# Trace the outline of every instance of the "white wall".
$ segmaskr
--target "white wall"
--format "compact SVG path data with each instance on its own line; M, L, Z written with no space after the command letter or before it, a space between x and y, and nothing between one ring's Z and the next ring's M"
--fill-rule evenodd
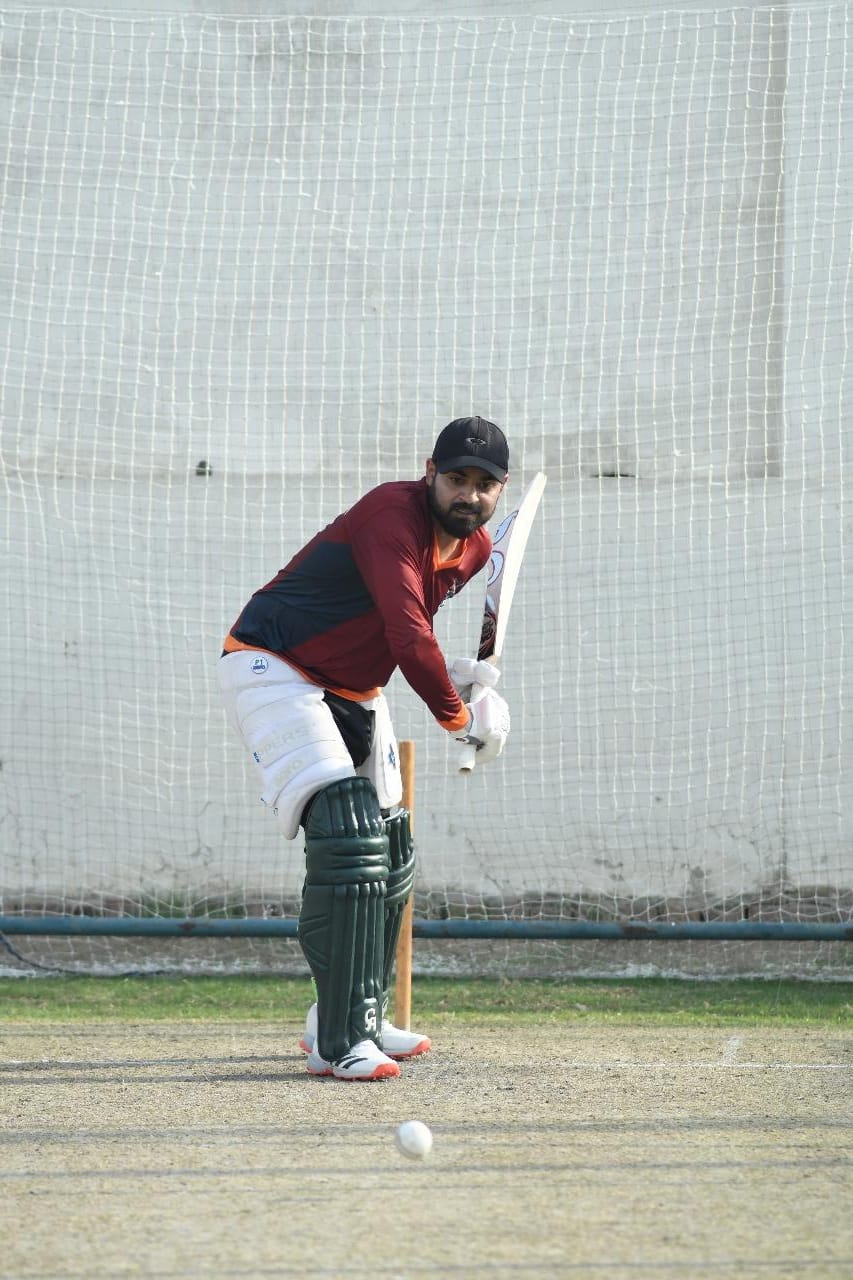
M216 17L203 5L176 14L22 8L3 15L0 209L2 496L5 517L0 849L9 893L209 894L243 886L270 899L299 886L301 852L282 846L214 699L212 671L222 635L247 596L315 529L374 482L418 473L438 426L473 409L502 421L512 439L514 484L542 466L550 478L507 650L505 681L516 724L506 759L463 785L447 768L443 736L399 679L390 686L400 734L417 740L422 884L436 893L711 902L790 887L852 889L847 578L851 193L850 39L843 6L738 11L625 7L593 16L543 4L535 17L471 3L438 20L407 4L385 19L379 6L301 6L293 17ZM468 649L477 633L478 591L443 610L436 627L447 648Z

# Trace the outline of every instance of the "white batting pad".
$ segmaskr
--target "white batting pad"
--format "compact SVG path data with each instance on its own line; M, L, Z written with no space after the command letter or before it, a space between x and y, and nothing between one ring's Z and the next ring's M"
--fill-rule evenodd
M222 657L216 667L228 718L252 756L262 782L261 802L273 809L286 839L295 838L304 806L317 791L335 781L355 775L355 769L339 733L321 687L312 684L281 660L255 651L239 651Z

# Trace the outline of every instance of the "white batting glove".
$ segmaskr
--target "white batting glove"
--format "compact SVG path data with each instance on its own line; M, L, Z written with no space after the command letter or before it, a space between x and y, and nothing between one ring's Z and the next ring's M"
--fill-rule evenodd
M466 730L456 736L458 740L476 747L476 765L490 762L500 755L506 742L510 728L510 714L506 701L492 689L486 688L478 698L467 705L471 719Z
M454 658L447 662L448 676L457 692L464 702L469 702L472 695L472 686L476 684L488 689L494 689L500 677L500 670L489 661L466 658Z

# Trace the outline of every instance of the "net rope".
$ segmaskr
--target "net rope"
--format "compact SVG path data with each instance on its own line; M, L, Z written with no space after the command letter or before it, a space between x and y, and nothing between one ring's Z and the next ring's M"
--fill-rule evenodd
M507 918L849 920L853 911L853 845L849 555L850 497L853 55L848 4L542 18L229 18L187 14L122 17L72 10L6 10L0 17L0 382L3 561L0 863L3 912L293 913L303 874L301 843L283 844L217 702L214 667L224 634L246 600L315 531L377 482L419 476L437 430L453 416L476 411L506 426L515 495L540 468L550 481L519 584L502 667L514 730L503 760L461 782L450 765L445 737L398 675L388 687L398 735L417 744L418 912ZM476 584L439 611L435 631L448 654L472 652L483 595Z

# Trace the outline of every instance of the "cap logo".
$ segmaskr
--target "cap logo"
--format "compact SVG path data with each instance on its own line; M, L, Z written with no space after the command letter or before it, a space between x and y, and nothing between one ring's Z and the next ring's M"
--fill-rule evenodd
M484 442L479 436L470 436L466 438L465 443L472 448L476 448L482 446Z

